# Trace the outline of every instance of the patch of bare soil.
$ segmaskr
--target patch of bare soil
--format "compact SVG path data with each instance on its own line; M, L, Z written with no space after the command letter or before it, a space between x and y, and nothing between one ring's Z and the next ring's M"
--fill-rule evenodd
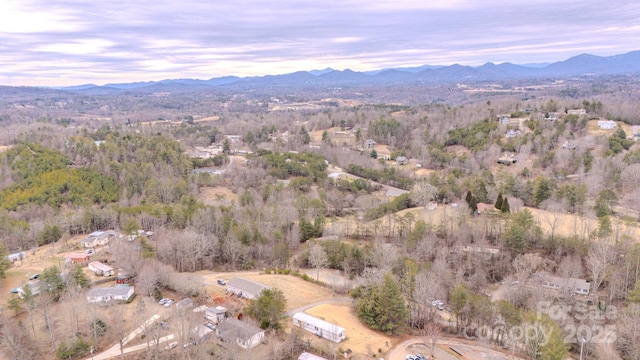
M458 156L465 154L468 156L472 156L473 155L471 151L466 147L462 145L451 145L446 147L447 152L456 154Z
M215 205L236 203L238 201L238 197L231 189L224 187L218 186L216 187L204 187L200 188L199 199L208 205Z
M354 353L354 359L370 359L374 355L380 356L378 348L385 352L393 346L391 338L381 333L373 331L360 322L350 304L323 304L304 311L306 313L342 327L346 329L346 339L338 345L343 349L351 349Z
M216 121L220 119L220 116L209 116L211 117L207 117L199 119L195 119L194 122L199 123L203 122Z

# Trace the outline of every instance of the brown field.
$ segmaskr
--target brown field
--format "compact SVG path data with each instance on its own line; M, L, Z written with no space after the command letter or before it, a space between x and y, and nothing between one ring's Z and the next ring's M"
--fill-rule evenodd
M199 199L208 205L212 205L227 204L234 203L238 201L238 196L231 190L225 187L218 186L216 187L204 187L200 188Z
M220 119L220 116L211 116L207 117L198 119L195 119L194 122L199 123L199 122L203 122L216 121Z
M323 304L307 310L306 313L345 328L347 337L345 341L342 342L338 345L343 349L351 349L354 353L354 359L360 359L371 358L375 353L379 357L378 348L385 352L390 349L393 345L390 337L386 336L382 333L374 331L363 325L357 317L351 305L341 303L339 304Z

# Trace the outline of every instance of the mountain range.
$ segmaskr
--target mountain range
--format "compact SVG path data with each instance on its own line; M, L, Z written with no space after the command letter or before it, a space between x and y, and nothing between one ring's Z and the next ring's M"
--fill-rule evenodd
M519 65L506 62L499 64L489 63L476 67L455 64L449 66L425 65L418 67L403 67L364 72L348 70L336 70L329 68L321 70L302 71L281 75L271 75L252 77L243 77L229 76L213 78L207 80L187 79L178 79L142 82L108 84L101 86L90 84L56 88L69 91L88 94L106 94L122 92L134 92L151 93L164 91L173 92L182 92L204 90L215 88L235 88L300 87L315 87L319 86L330 87L380 85L453 83L510 80L530 78L563 78L593 75L619 75L640 73L640 50L623 54L605 57L586 54L575 56L563 61L548 64L544 63Z

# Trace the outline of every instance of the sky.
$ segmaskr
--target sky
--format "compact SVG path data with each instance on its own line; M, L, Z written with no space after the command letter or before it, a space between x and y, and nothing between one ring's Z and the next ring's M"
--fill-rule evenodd
M57 86L116 83L184 78L205 79L230 75L257 76L327 68L365 71L396 67L458 64L476 66L489 62L535 63L560 61L583 53L606 56L640 50L640 2L625 0L341 0L178 0L0 0L0 85Z

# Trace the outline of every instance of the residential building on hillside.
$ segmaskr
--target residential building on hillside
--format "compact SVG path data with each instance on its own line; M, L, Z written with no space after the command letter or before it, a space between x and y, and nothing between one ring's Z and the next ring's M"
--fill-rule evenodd
M346 335L346 332L344 328L302 312L298 312L293 317L293 325L299 327L316 335L337 343L345 339Z
M88 268L92 271L98 276L113 276L114 274L114 269L110 266L98 261L93 261L88 264Z
M255 282L242 278L233 278L227 283L226 291L234 294L238 297L243 297L249 299L253 299L259 295L265 289L269 288L268 286Z
M217 326L215 331L216 331L217 336L226 342L231 343L235 342L241 347L245 349L249 349L253 348L261 343L265 336L265 331L253 325L241 321L234 318L231 318L224 321Z
M135 293L134 286L118 286L116 287L98 288L94 288L88 291L86 296L89 303L108 302L112 300L127 301L133 297Z
M573 294L588 295L590 291L590 283L583 279L573 278L565 278L553 276L545 274L542 278L542 286L546 288L555 289L561 291L566 291Z

